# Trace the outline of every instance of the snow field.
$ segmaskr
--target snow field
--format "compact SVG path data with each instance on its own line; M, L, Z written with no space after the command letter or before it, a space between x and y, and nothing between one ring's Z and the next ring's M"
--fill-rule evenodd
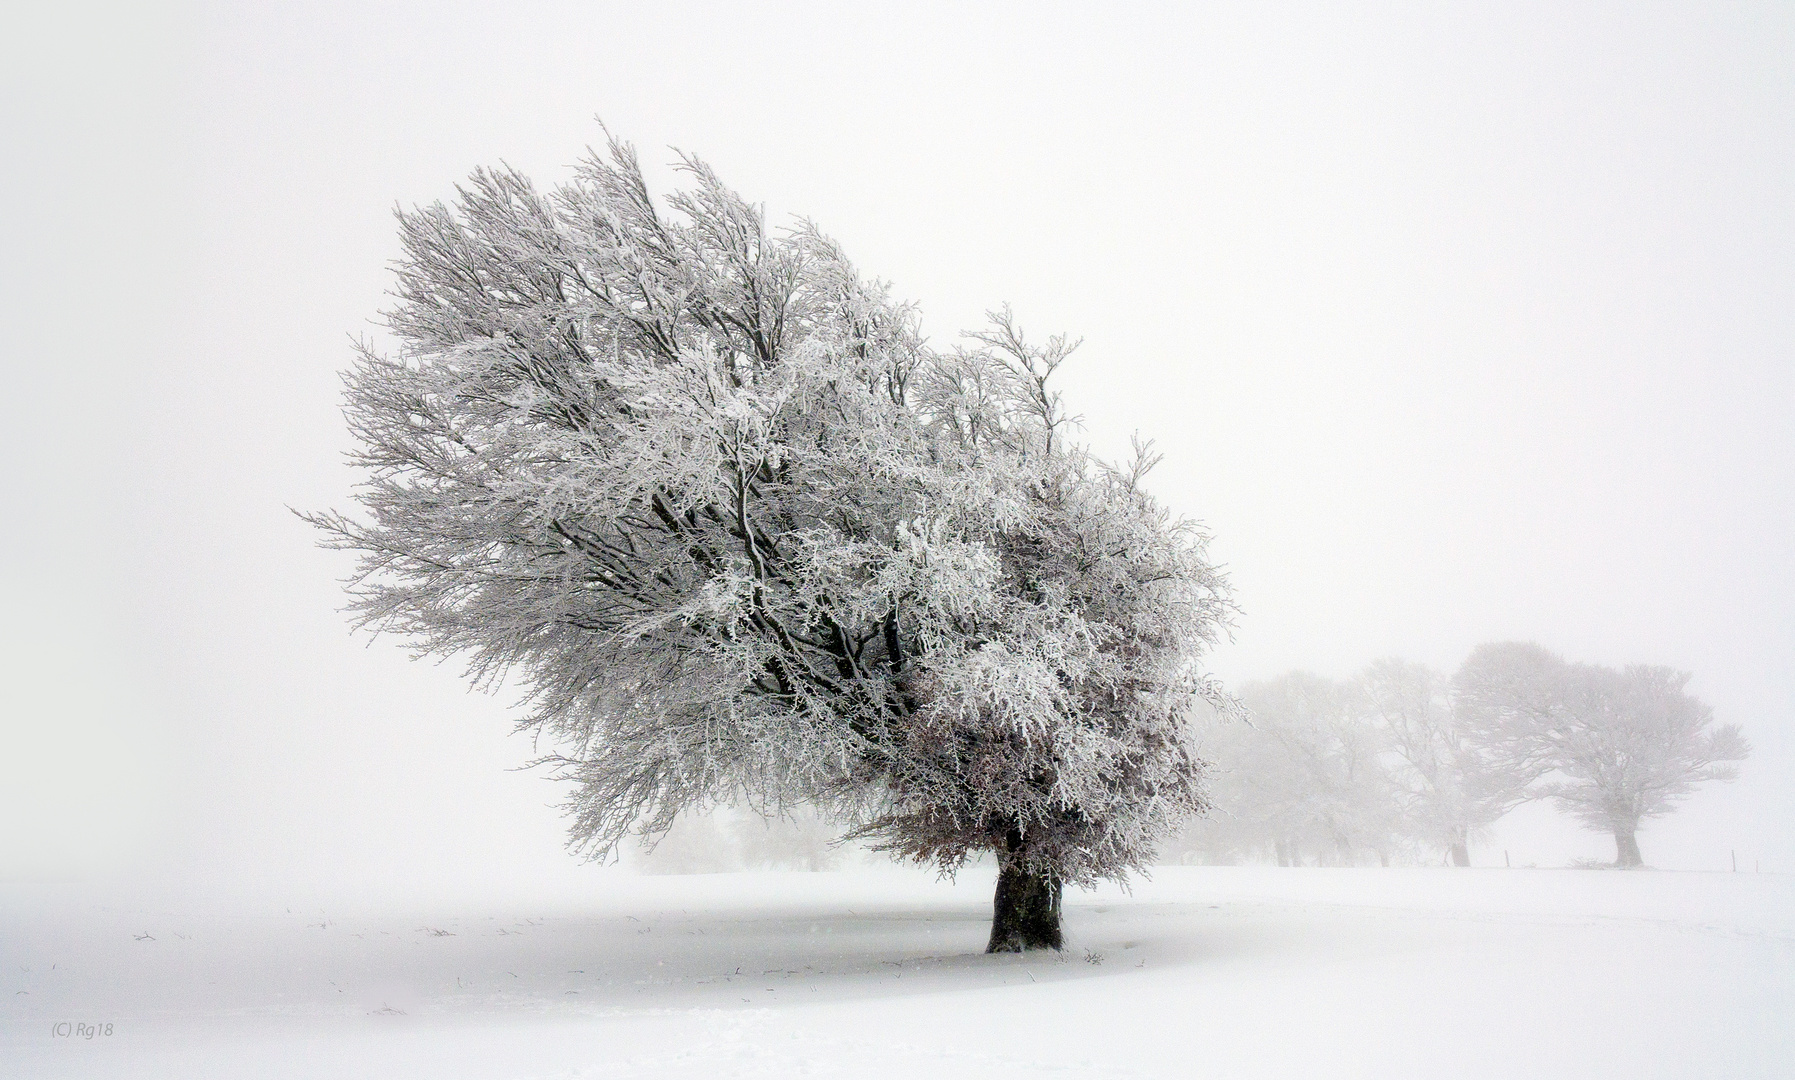
M1068 893L1065 953L985 957L992 872L966 872L955 884L900 870L653 877L595 873L591 900L558 907L391 913L78 899L63 888L5 886L0 954L0 1074L9 1077L931 1077L1769 1077L1795 1075L1795 883L1784 876L1542 870L1339 870L1164 867L1134 889ZM112 1024L112 1034L84 1037L81 1023Z

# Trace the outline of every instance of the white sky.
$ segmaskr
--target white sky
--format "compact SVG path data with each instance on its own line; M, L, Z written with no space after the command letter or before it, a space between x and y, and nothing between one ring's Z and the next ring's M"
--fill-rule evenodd
M1096 447L1118 452L1137 429L1167 453L1155 490L1212 529L1246 612L1216 667L1235 680L1302 667L1339 677L1392 653L1452 668L1480 640L1530 637L1580 660L1670 663L1757 747L1740 783L1707 791L1641 836L1648 861L1669 867L1795 866L1795 158L1795 8L1785 5L1118 6L792 5L753 14L700 4L313 4L11 14L2 41L5 459L0 875L175 876L202 889L434 889L583 880L563 853L553 785L509 769L532 752L507 734L508 700L467 695L454 667L409 664L397 643L351 639L337 609L347 557L320 551L287 509L348 505L336 373L381 306L396 242L391 208L445 198L472 167L506 159L548 185L610 123L669 182L667 145L693 150L776 216L812 216L869 272L919 303L938 342L1009 300L1028 329L1084 336L1063 387ZM1540 807L1505 825L1480 862L1611 855L1611 843Z

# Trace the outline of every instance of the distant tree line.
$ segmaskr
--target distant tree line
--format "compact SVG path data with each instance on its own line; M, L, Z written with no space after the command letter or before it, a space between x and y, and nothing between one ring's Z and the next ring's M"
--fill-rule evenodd
M1240 687L1250 721L1217 721L1208 730L1203 753L1212 762L1211 811L1171 844L1166 861L1238 862L1274 861L1281 865L1361 865L1440 860L1469 866L1471 840L1521 802L1548 798L1590 828L1613 833L1618 866L1642 865L1636 833L1644 820L1668 813L1702 781L1731 779L1750 750L1737 724L1715 726L1712 710L1687 692L1688 674L1657 666L1610 667L1571 662L1535 644L1499 643L1480 646L1452 676L1427 666L1388 658L1343 681L1297 672Z

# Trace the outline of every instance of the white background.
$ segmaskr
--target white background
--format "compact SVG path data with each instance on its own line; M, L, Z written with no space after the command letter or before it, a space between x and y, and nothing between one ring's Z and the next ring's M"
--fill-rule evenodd
M777 220L804 213L839 238L860 267L919 303L939 344L1007 300L1030 331L1084 337L1063 386L1093 445L1115 453L1137 429L1167 453L1154 490L1211 529L1246 613L1215 666L1233 681L1300 667L1340 677L1385 654L1454 667L1478 641L1531 638L1579 660L1674 664L1756 747L1738 784L1707 789L1640 837L1649 863L1683 869L1795 865L1795 247L1795 9L1784 5L1421 5L785 6L322 4L91 8L5 16L0 241L4 615L0 617L0 877L174 882L207 891L354 894L577 887L587 873L562 852L554 786L512 768L533 752L508 733L509 697L468 695L454 665L409 664L399 642L351 638L338 608L348 557L323 552L288 509L349 506L337 380L353 335L373 334L396 244L391 209L447 198L472 167L506 160L549 185L609 127L638 145L664 189L673 145L699 154ZM1612 856L1611 841L1535 806L1473 853L1484 864Z

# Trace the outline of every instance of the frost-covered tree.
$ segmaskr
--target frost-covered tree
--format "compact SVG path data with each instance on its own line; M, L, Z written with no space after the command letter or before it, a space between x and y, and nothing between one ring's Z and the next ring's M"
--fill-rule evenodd
M477 685L510 676L529 693L521 726L552 738L557 775L572 780L573 844L602 857L633 831L662 832L681 810L731 802L774 813L806 803L858 822L857 837L951 872L982 850L1000 863L991 949L1058 946L1060 889L1143 867L1162 833L1204 807L1203 764L1192 750L1186 716L1195 701L1230 704L1198 663L1233 611L1224 580L1205 558L1205 535L1158 506L1139 483L1151 457L1114 469L1069 443L1052 373L1072 347L1062 338L1031 345L1005 311L957 350L928 348L911 311L856 274L835 244L806 222L778 232L697 159L680 159L692 186L656 204L629 147L613 142L608 156L589 155L568 183L545 193L511 169L477 171L456 202L403 213L392 352L365 346L345 382L366 516L316 515L334 545L363 554L352 592L362 625L403 633L421 654L463 656Z
M1391 771L1394 788L1404 808L1405 829L1421 844L1446 852L1455 866L1469 866L1469 841L1473 834L1491 824L1525 798L1524 785L1512 773L1493 767L1455 712L1449 677L1425 665L1388 658L1371 664L1353 681L1359 698L1398 762Z
M1479 646L1454 679L1460 714L1493 765L1519 780L1539 781L1532 794L1551 798L1590 827L1614 834L1618 866L1635 867L1642 864L1636 834L1642 820L1668 813L1702 781L1734 779L1737 770L1730 764L1748 757L1749 747L1737 725L1713 726L1713 710L1685 691L1690 675L1663 667L1632 665L1620 670L1571 662L1534 644L1503 643Z

